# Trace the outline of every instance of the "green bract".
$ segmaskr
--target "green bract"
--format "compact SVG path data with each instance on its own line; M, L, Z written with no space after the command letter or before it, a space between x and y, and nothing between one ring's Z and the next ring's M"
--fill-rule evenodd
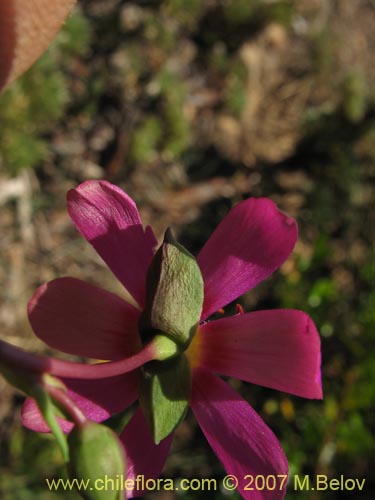
M103 487L105 478L114 479L120 475L124 474L125 466L125 459L122 447L115 433L107 427L93 422L90 422L80 427L76 425L70 434L68 439L70 459L69 466L70 475L72 479L77 478L78 480L90 480L89 487L85 490L80 490L80 495L87 500L120 500L124 498L123 492ZM103 479L103 483L98 484L97 479Z
M158 443L172 432L184 417L189 403L191 388L190 368L184 352L189 345L199 323L203 302L203 279L198 265L194 257L182 246L175 241L170 231L167 230L163 243L155 255L148 271L146 289L146 306L140 320L140 334L144 343L153 340L158 353L158 361L151 362L143 367L139 398L155 442Z

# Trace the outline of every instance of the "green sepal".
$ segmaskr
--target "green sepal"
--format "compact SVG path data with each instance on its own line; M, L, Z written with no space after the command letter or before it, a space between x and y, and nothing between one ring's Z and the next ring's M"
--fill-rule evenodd
M144 344L158 333L166 335L184 349L186 349L194 334L200 319L203 302L203 279L196 259L181 245L173 237L171 231L167 229L163 243L155 255L148 270L146 286L146 305L139 324L141 336Z
M124 492L113 490L110 488L94 488L95 480L108 478L114 480L118 477L126 476L126 463L123 448L117 436L109 427L89 421L82 426L75 426L68 437L70 460L68 468L69 474L72 479L88 481L92 487L85 490L80 489L79 493L86 500L120 500L124 498Z
M148 424L155 443L157 444L171 433L183 419L187 411L189 403L191 390L191 376L189 364L185 355L183 354L168 361L160 362L151 362L142 369L143 375L140 383L139 398L142 409Z

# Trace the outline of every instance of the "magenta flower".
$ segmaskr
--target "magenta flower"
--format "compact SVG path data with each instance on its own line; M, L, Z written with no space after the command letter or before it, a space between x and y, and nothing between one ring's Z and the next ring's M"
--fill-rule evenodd
M285 486L279 491L245 491L246 475L269 475L288 474L287 460L276 437L246 401L215 373L221 374L307 398L322 398L320 372L320 339L312 320L303 312L295 310L272 310L253 312L207 321L211 315L257 285L277 269L291 253L297 238L296 222L278 210L271 200L250 198L238 204L219 225L198 255L197 260L204 282L204 301L200 323L186 352L192 375L191 407L204 434L228 473L236 475L239 480L238 490L245 499L282 499L285 493ZM70 354L102 360L121 360L140 352L142 347L138 323L146 298L146 274L156 250L157 242L151 228L144 230L134 201L117 187L105 181L87 181L67 194L68 211L80 233L89 241L135 300L139 307L135 307L113 294L74 278L61 278L41 286L29 302L29 318L36 335L51 347ZM64 378L70 396L89 418L99 422L131 405L138 397L138 369L110 377L93 380ZM171 443L172 433L155 446L142 411L139 407L120 437L125 447L129 468L127 477L134 478L139 474L149 478L160 476ZM49 431L32 399L27 399L23 412L24 425L34 430L44 432ZM72 423L61 420L62 429L69 431Z

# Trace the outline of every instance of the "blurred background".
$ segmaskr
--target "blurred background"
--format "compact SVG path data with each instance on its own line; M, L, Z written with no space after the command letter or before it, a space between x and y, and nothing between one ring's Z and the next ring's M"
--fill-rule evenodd
M290 484L286 499L307 500L358 498L364 500L374 499L375 351L375 272L374 249L375 205L375 2L370 0L82 0L46 54L0 97L0 329L2 338L36 352L49 352L34 336L26 318L26 304L38 284L68 274L91 282L122 295L121 286L72 225L65 208L65 192L87 178L105 178L121 186L137 201L144 223L152 225L159 239L168 225L172 227L182 243L196 253L232 206L247 196L268 196L299 223L299 240L292 256L274 275L240 300L245 310L285 307L307 310L317 325L322 337L324 401L309 401L237 381L231 381L279 437L290 463L291 475L301 474L366 478L364 491L294 491ZM5 500L56 499L78 500L75 492L47 492L44 477L66 477L61 456L52 439L23 430L20 420L22 397L0 378L0 498ZM190 414L178 430L163 476L170 478L222 478L225 473ZM200 491L181 493L148 493L146 499L201 499ZM209 499L240 499L237 493L204 492Z

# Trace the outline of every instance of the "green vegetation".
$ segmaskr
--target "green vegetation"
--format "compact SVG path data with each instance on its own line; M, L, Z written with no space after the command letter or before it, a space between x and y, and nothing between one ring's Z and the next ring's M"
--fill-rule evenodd
M31 69L14 83L0 98L0 122L1 126L0 149L0 172L15 175L22 169L35 167L47 158L49 150L48 142L51 131L63 117L69 102L69 82L66 73L70 71L76 57L87 52L89 40L89 26L87 20L81 15L77 14L68 19L65 27L48 51L35 63Z

